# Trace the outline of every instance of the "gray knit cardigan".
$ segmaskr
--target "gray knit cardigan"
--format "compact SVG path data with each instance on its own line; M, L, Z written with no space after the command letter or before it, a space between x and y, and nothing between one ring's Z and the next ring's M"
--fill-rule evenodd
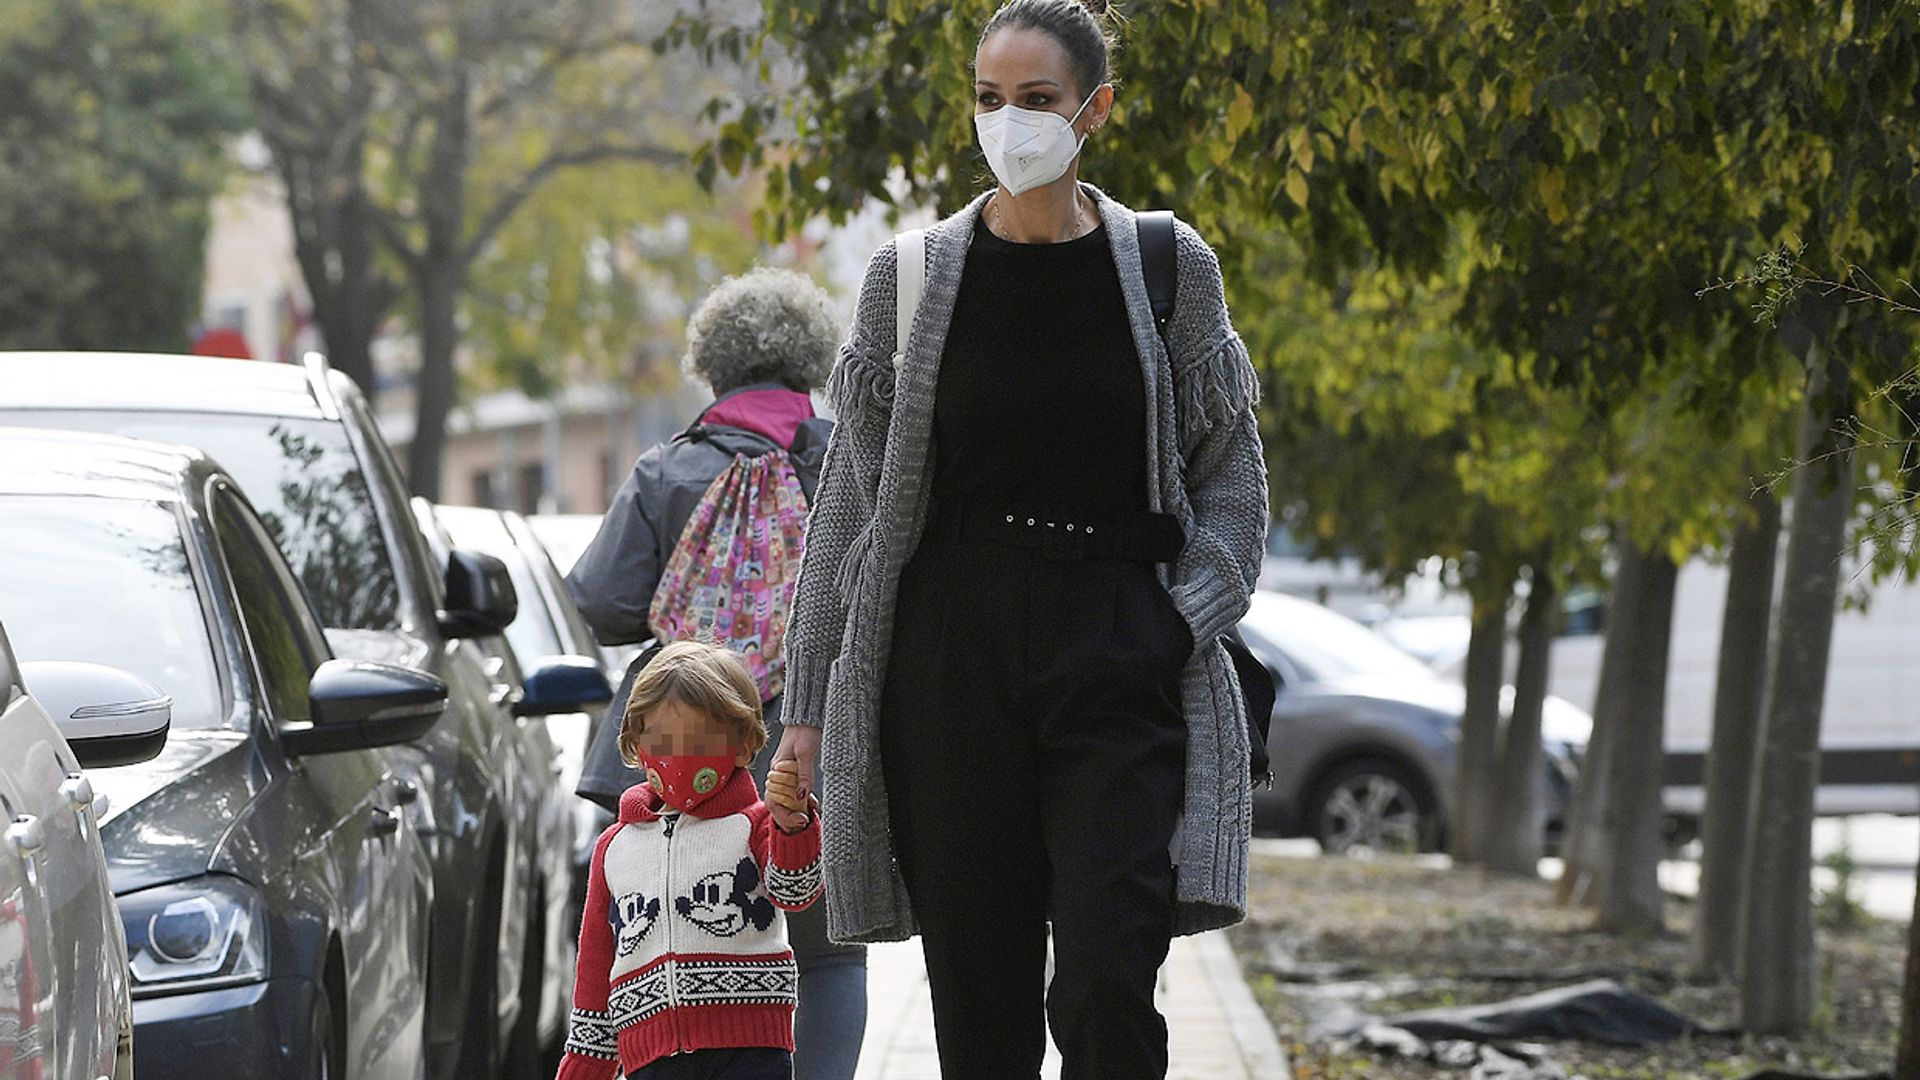
M877 712L891 644L896 586L929 517L934 399L944 344L981 199L927 231L925 287L900 364L894 364L897 248L890 241L867 266L850 337L841 350L828 390L838 421L830 439L813 508L787 639L786 725L822 726L824 856L830 935L839 941L899 941L917 930L892 848L877 737ZM1177 225L1177 301L1163 348L1144 284L1133 211L1088 185L1107 229L1146 383L1151 509L1177 515L1188 537L1177 563L1161 568L1172 598L1200 644L1183 677L1183 711L1189 727L1183 811L1172 849L1177 873L1176 933L1225 927L1245 917L1251 802L1244 706L1231 663L1216 639L1244 614L1257 577L1268 515L1265 471L1254 412L1258 385L1244 345L1230 323L1217 257L1193 229ZM1115 790L1115 813L1125 813L1123 791Z

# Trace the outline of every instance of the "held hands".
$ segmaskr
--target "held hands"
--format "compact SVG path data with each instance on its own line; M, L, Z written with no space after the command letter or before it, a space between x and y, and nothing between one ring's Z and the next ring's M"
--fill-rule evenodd
M772 809L776 827L789 834L804 830L809 825L810 815L818 814L818 803L809 792L802 792L800 764L792 759L775 760L770 768L767 784L766 801Z
M784 730L769 773L767 801L776 824L783 832L794 833L807 828L810 813L817 813L818 803L813 799L811 790L820 740L820 729L790 724ZM782 790L787 801L783 803L777 792Z

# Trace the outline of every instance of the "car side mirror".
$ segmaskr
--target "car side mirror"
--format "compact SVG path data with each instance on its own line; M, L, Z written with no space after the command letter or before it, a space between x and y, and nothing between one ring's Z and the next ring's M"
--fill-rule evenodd
M279 736L290 756L364 749L413 741L426 734L447 707L448 689L444 680L424 672L377 663L334 659L323 662L311 677L309 689L310 720L282 725Z
M22 683L50 715L84 768L102 768L140 763L152 759L163 749L170 729L172 698L149 681L123 669L98 664L72 661L29 661L19 664Z
M442 633L451 638L483 637L502 633L516 616L518 609L517 594L505 564L496 557L464 549L455 549L450 553L445 578L446 608L439 613L438 619Z
M524 680L524 694L514 708L515 716L534 717L583 711L612 701L614 691L604 671L596 661L584 656L548 656L537 661Z

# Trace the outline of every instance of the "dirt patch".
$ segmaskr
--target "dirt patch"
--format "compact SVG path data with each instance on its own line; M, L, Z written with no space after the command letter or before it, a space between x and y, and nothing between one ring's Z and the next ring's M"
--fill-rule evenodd
M1613 978L1712 1028L1732 1028L1738 1014L1737 992L1729 985L1697 981L1689 975L1687 936L1691 905L1670 903L1665 933L1631 940L1593 932L1586 913L1556 904L1551 884L1446 868L1429 860L1254 857L1250 919L1231 934L1248 979L1290 1053L1295 1080L1466 1075L1473 1068L1464 1047L1455 1068L1360 1047L1334 1033L1362 1014L1382 1017L1416 1009L1488 1003L1595 978ZM1732 1035L1697 1036L1640 1050L1577 1043L1537 1043L1509 1048L1517 1057L1550 1063L1531 1075L1600 1078L1736 1078L1767 1066L1835 1073L1867 1073L1889 1069L1897 1036L1906 928L1872 919L1850 930L1820 932L1821 992L1812 1034L1794 1039ZM1498 1074L1483 1062L1480 1075Z

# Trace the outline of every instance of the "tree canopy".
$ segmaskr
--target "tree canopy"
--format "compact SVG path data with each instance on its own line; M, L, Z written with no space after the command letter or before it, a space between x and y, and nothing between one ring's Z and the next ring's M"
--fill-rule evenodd
M200 8L149 0L16 0L0 23L0 235L0 348L184 350L199 312L209 204L226 176L226 140L244 124L244 95L223 48L220 20Z

